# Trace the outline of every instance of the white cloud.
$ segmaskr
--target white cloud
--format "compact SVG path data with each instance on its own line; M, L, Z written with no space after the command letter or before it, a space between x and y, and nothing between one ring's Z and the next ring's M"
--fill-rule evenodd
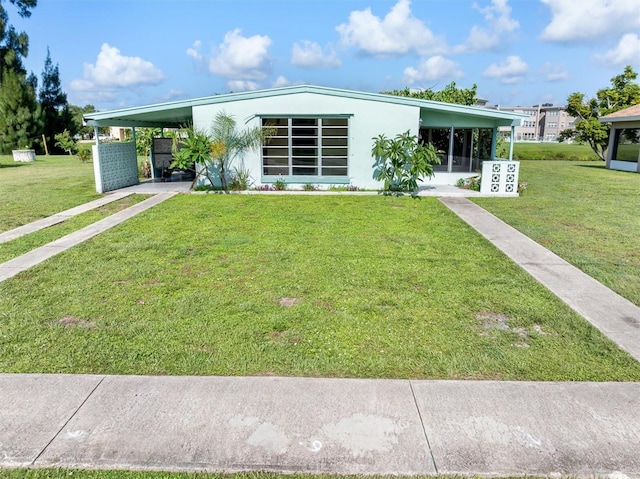
M404 80L410 85L417 84L426 81L451 80L459 79L463 76L463 72L459 69L459 65L455 62L447 59L441 56L434 56L421 63L417 68L409 67L404 70Z
M523 76L528 70L528 65L518 56L508 56L504 61L499 64L492 64L483 72L483 76L489 78L499 78L502 84L510 84L517 83L523 80Z
M95 64L85 63L83 69L83 78L73 80L70 85L72 90L81 91L103 90L133 87L143 85L157 85L164 79L163 73L150 62L138 57L131 57L122 55L119 49L104 42L99 53Z
M542 73L545 77L546 81L550 82L563 81L569 79L569 74L564 65L556 65L548 62L543 65L542 69Z
M191 57L197 60L202 60L203 56L199 51L202 44L200 40L196 40L191 47L186 50L186 54Z
M264 80L271 71L271 61L268 50L272 42L268 36L255 35L250 37L243 37L239 28L226 33L223 42L219 47L218 54L209 59L208 66L211 73L227 78L233 81L241 80L248 81L247 86L252 82Z
M474 8L484 15L485 20L488 24L488 29L474 24L472 28L465 44L455 48L456 52L469 52L488 51L493 50L505 44L504 34L512 32L520 27L519 22L511 17L511 8L508 4L508 0L492 0L491 5L483 8L474 3Z
M318 44L304 39L300 44L296 43L293 45L291 62L293 65L308 68L333 68L341 66L341 62L333 48L328 46L325 54L322 47Z
M185 98L188 96L186 92L179 90L171 89L170 91L165 94L162 98L165 101L172 101Z
M634 65L640 65L640 39L638 34L630 33L622 36L619 42L615 48L610 50L603 54L596 55L596 59L600 60L601 62L611 66L616 66L629 64Z
M383 55L404 54L414 51L420 54L427 54L440 53L446 51L446 44L442 39L435 37L422 21L413 16L410 6L410 0L399 0L383 19L373 14L370 8L360 11L352 11L349 17L349 22L339 25L336 29L340 35L342 44L348 47L354 46L363 53L373 55Z
M552 42L595 41L601 38L640 28L640 2L636 0L582 0L578 2L574 0L540 0L551 9L552 19L542 32L541 39Z
M260 86L257 82L246 80L231 80L226 83L230 91L233 92L256 90L260 88Z
M283 76L278 76L276 80L273 82L272 87L276 88L277 87L282 87L287 86L291 84L292 83Z

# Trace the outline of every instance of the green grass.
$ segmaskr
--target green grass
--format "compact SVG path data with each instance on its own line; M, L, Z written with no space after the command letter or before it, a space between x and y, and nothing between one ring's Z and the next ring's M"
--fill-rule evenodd
M13 240L6 243L0 244L0 263L5 262L39 247L51 242L111 215L127 208L146 199L150 195L143 195L135 194L126 197L90 211L73 217L63 222Z
M588 145L584 144L553 143L517 142L514 145L514 160L559 160L582 161L601 161Z
M607 170L603 163L559 162L521 162L520 180L528 183L527 189L519 199L478 198L474 201L525 234L640 307L640 174Z
M180 195L46 262L0 284L0 372L208 375L282 375L334 377L465 378L544 380L640 380L639 365L434 199L338 196ZM496 328L504 318L509 329Z
M0 233L28 223L60 212L100 197L95 188L92 163L82 163L74 156L66 155L62 156L38 156L35 162L29 163L15 162L11 156L0 156Z

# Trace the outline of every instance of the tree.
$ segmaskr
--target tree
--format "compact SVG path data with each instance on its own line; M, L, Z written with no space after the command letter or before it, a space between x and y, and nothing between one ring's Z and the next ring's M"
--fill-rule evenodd
M438 101L460 104L470 106L475 104L477 100L477 86L475 83L470 89L458 88L453 80L440 91L434 91L431 89L411 90L408 88L401 90L386 91L381 93L387 94L427 100Z
M18 33L13 26L9 25L9 16L3 4L3 0L0 0L0 81L5 71L12 71L26 74L22 61L22 59L28 55L28 37L26 33L22 32ZM28 18L31 14L31 9L37 5L37 0L9 0L18 10L18 14L24 18Z
M55 145L65 151L71 156L76 148L76 142L71 136L68 130L64 130L62 133L58 133L54 137L56 141Z
M600 122L600 117L640 103L640 86L632 80L637 79L637 73L628 64L622 74L611 78L611 87L600 89L594 98L587 99L584 93L576 92L569 95L566 109L569 115L577 118L573 130L569 129L562 131L559 137L560 141L571 139L588 144L601 160L605 160L609 137L609 126Z
M92 138L95 129L91 126L85 126L83 123L83 115L95 112L96 110L94 105L88 104L82 107L73 104L69 104L68 107L69 114L73 123L73 127L71 130L85 138ZM108 130L108 127L101 127L101 130Z
M384 182L383 191L400 194L404 192L408 192L414 195L418 192L418 182L433 175L433 164L441 164L435 148L432 144L421 144L416 136L407 132L396 135L395 139L390 139L383 135L373 138L374 142L372 154L376 160L374 173L377 180Z
M67 130L71 137L76 133L67 101L67 95L62 91L58 65L54 66L51 58L49 49L47 49L47 54L42 75L42 85L39 92L39 100L43 116L45 141L49 144L53 142L56 135Z
M36 101L35 92L22 73L4 69L0 84L0 152L7 153L13 149L29 147L30 148L39 143L39 135L42 125L40 108Z

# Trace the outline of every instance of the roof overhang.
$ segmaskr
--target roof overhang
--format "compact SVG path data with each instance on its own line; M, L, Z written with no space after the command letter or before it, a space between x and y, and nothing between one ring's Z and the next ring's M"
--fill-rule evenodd
M195 106L216 104L260 98L283 96L305 93L396 104L417 107L422 111L439 112L471 118L475 117L493 121L497 126L516 126L529 115L474 106L469 106L376 93L362 92L310 85L295 85L286 87L226 94L202 98L101 112L89 113L83 117L86 124L91 126L150 127L180 127L192 121L192 111Z

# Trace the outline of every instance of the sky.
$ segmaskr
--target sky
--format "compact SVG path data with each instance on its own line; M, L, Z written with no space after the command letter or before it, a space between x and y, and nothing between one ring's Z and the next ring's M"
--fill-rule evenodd
M591 97L629 64L640 73L640 0L143 0L39 0L30 18L21 19L10 2L3 2L12 25L29 35L30 45L25 67L40 78L48 48L53 62L59 66L62 86L70 103L81 106L91 104L101 111L209 96L226 93L306 83L369 92L408 88L441 89L453 80L460 87L478 86L478 96L497 106L530 106L541 103L565 104L568 94L579 90Z

